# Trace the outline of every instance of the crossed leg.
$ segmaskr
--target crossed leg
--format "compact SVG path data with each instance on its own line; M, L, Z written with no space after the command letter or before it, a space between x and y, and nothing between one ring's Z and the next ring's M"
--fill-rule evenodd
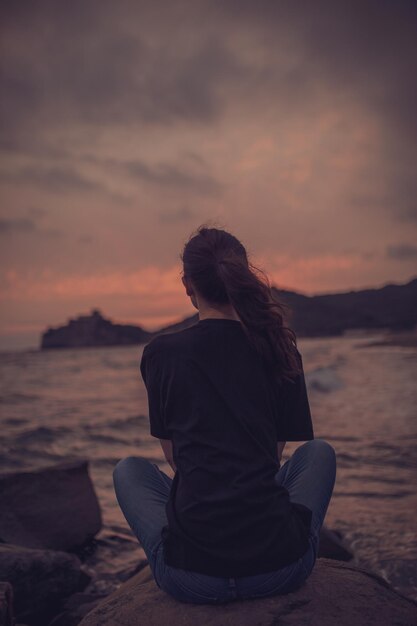
M161 530L167 524L166 507L172 483L172 479L155 464L142 457L130 456L119 461L113 471L114 488L119 505L129 525L140 542L144 550L154 577L157 582L156 569L158 552L162 543ZM283 485L288 491L292 502L302 503L312 510L311 534L314 552L313 567L318 551L319 535L332 494L336 476L336 455L332 446L324 439L314 439L299 446L276 474L275 479L277 483Z

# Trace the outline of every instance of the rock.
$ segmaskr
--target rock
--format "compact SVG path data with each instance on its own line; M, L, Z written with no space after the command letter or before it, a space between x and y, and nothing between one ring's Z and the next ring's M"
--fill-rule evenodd
M10 583L6 582L0 582L0 624L3 626L13 626L15 622L13 615L13 589Z
M90 540L100 529L102 524L100 508L88 471L88 459L76 459L66 461L34 471L16 472L0 475L1 506L0 511L0 537L3 542L34 548L44 548L58 550L72 550Z
M353 552L346 546L340 533L336 531L331 530L324 525L323 525L320 532L318 557L323 557L343 561L351 561L354 557Z
M77 626L83 617L91 611L107 595L100 595L84 593L76 593L64 602L61 613L54 618L47 626Z
M79 626L164 626L168 624L187 626L264 626L276 625L285 626L353 626L415 626L417 618L417 603L398 593L382 578L370 571L330 559L321 558L317 560L312 573L304 585L293 593L258 599L233 601L222 605L197 605L179 602L158 588L148 566L109 596L84 617Z
M80 590L84 589L91 578L84 573L80 560L74 555L56 551L32 549L8 544L0 544L0 580L6 581L12 585L14 600L14 611L17 617L23 621L27 619L31 622L36 618L49 616L49 619L55 614L63 599Z
M77 553L80 557L86 570L91 576L91 580L83 592L74 594L65 601L62 607L62 612L47 626L76 626L87 613L92 610L97 603L114 591L119 588L121 583L126 581L147 565L146 555L136 539L117 532L103 529L90 543Z
M77 553L93 578L85 591L94 594L109 594L116 590L120 585L142 569L148 563L145 553L136 538L103 529L87 547Z
M135 345L144 343L152 337L153 333L145 330L141 327L136 325L116 324L109 319L104 318L98 309L93 309L90 315L80 316L74 319L70 319L67 325L55 328L51 327L42 333L40 346L41 350L49 349L100 346Z

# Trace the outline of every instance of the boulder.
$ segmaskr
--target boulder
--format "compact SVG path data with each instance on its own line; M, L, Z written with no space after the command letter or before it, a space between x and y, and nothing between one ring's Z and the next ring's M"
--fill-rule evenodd
M417 603L396 592L384 579L370 571L339 561L321 558L316 561L314 569L304 585L294 592L260 599L237 600L221 605L201 605L178 602L156 586L149 565L100 603L80 621L80 626L163 626L170 624L185 626L256 626L270 625L291 626L301 625L316 626L376 626L415 626L417 622Z
M15 472L0 475L0 491L2 495L0 511L0 541L33 548L43 548L57 550L72 550L86 543L100 530L102 524L100 507L88 471L88 459L74 459L33 471Z
M13 604L14 612L19 619L23 621L27 620L31 623L36 619L42 623L47 623L46 617L51 618L60 607L62 600L66 598L75 592L84 589L91 579L83 570L81 563L77 556L57 551L32 549L8 544L0 544L0 580L10 583L13 589Z
M144 551L135 537L126 535L116 532L103 529L90 543L76 553L91 576L91 580L85 592L92 594L107 595L117 589L120 585L142 569L148 562Z
M13 615L13 589L10 583L6 582L0 582L0 624L3 626L14 626L15 621Z
M104 595L93 594L78 592L70 597L63 603L62 610L47 626L77 626L84 616L87 614L106 596Z

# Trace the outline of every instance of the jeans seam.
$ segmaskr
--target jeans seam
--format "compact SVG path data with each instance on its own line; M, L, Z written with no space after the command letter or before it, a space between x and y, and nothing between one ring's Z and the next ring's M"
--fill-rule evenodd
M255 593L258 589L261 589L272 581L273 581L279 572L275 571L273 571L270 576L259 585L257 586L259 587L255 588L254 589Z
M164 576L165 568L163 552L161 548L162 544L162 539L157 546L151 551L152 563L152 567L149 557L148 559L148 563L151 569L156 583L159 588L162 588L160 583ZM160 580L158 580L158 568L161 572Z
M188 588L174 576L171 575L170 579L173 584L178 587L181 591L183 593L190 599L190 602L192 602L193 597L202 601L217 601L220 599L217 597L207 596L200 594L200 593ZM175 596L175 590L173 594ZM169 586L167 588L169 591Z

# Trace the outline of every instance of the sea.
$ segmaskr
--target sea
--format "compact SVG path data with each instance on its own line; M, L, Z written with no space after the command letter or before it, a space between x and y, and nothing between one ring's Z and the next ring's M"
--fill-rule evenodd
M378 573L403 595L417 600L417 346L367 345L381 338L381 333L359 332L336 337L298 338L298 347L302 355L315 435L328 441L336 450L337 466L336 482L324 523L329 528L340 532L355 554L353 563ZM0 397L1 403L0 472L8 472L44 467L69 458L89 458L89 472L101 505L104 528L113 533L132 534L116 501L112 480L112 471L119 459L132 455L145 456L172 477L173 473L165 460L158 440L150 436L146 390L140 374L139 365L144 345L74 349L4 351L0 353ZM288 442L281 461L288 459L301 442ZM132 563L132 550L119 557Z

